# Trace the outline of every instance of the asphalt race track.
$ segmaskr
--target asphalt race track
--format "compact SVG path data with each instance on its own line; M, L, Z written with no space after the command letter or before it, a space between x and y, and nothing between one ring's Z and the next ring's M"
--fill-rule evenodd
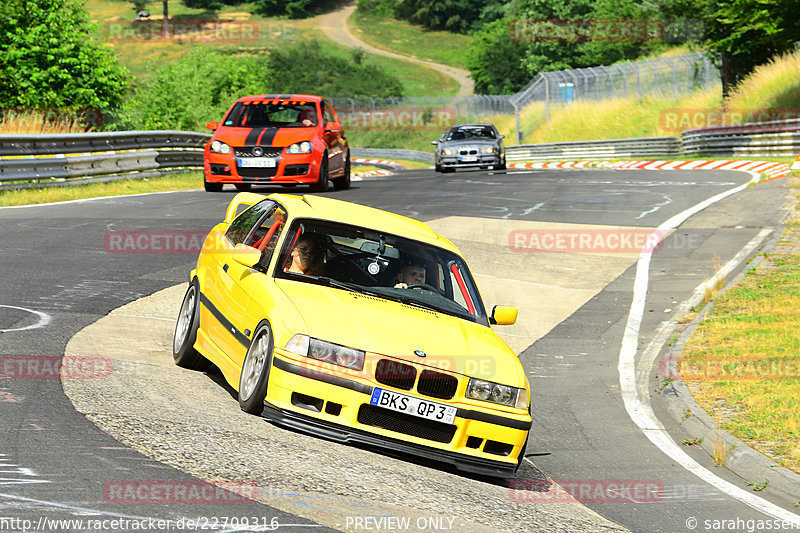
M529 501L504 485L454 474L438 468L288 432L243 414L219 377L172 368L168 350L161 362L137 366L115 358L112 373L63 384L50 369L74 336L118 308L185 281L195 255L171 253L118 253L108 245L108 231L205 231L222 218L232 193L179 192L0 210L3 276L0 280L0 354L3 360L0 388L0 530L86 531L86 525L43 523L39 520L167 520L165 530L188 530L186 519L200 519L211 531L268 530L277 522L282 530L390 530L390 522L355 522L354 517L412 516L429 531L578 530L689 531L710 529L706 521L734 520L720 531L748 531L748 521L775 520L774 504L796 514L795 504L767 490L757 494L764 504L747 505L729 493L720 479L747 490L746 481L719 467L698 447L680 447L712 475L703 480L653 443L628 415L619 369L621 348L632 307L638 250L630 248L576 249L574 242L557 253L536 253L532 239L596 231L606 238L620 231L644 235L701 201L751 181L750 174L726 171L510 170L436 175L431 171L407 171L388 178L356 182L351 190L324 194L377 207L429 222L463 250L489 307L497 303L520 306L520 324L498 332L518 351L532 381L534 422L520 479L538 482L546 478L562 486L608 487L613 482L629 488L618 499L587 492L580 498L588 508L540 493ZM637 344L640 352L692 291L756 237L759 250L780 234L786 185L778 179L730 195L684 221L652 255ZM227 480L226 488L198 501L158 495L126 501L118 488L163 483L169 488L207 489L198 479ZM655 372L637 368L650 388L647 400L675 443L690 437L661 409ZM109 338L116 354L144 346L151 331L133 326L126 342ZM105 384L127 388L129 395L111 395ZM252 465L235 454L250 449ZM74 387L93 391L91 397L71 392ZM129 530L106 524L94 530ZM151 406L150 421L138 416ZM279 187L258 192L294 192ZM182 441L187 449L169 455ZM241 497L254 492L260 503ZM349 513L335 517L337 505Z

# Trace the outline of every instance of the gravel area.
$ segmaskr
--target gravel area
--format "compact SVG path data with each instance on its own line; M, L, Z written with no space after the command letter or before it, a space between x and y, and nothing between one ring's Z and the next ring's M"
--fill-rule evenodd
M382 516L409 517L411 531L431 531L435 523L450 531L626 531L576 502L541 502L557 489L551 485L545 492L511 491L507 485L472 478L353 446L346 446L279 428L264 419L241 412L234 392L216 369L208 373L193 372L173 366L170 349L173 323L168 317L176 315L185 286L181 284L121 308L75 335L67 347L67 355L101 355L111 358L113 372L105 379L63 380L63 387L76 409L117 440L150 457L202 479L255 484L258 501L345 531L347 516ZM545 475L527 460L518 478L546 480Z

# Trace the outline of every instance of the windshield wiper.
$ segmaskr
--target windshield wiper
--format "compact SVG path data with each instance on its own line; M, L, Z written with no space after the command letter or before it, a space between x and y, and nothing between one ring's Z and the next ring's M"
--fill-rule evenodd
M298 274L298 279L308 280L310 282L331 287L343 289L347 291L381 297L382 295L376 293L365 289L361 286L340 281L329 277L306 274Z

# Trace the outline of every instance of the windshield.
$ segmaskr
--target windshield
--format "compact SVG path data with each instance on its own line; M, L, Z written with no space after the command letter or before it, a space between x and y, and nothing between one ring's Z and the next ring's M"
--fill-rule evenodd
M289 101L285 103L251 103L237 102L225 118L222 124L227 127L245 127L249 128L260 127L311 127L316 126L318 122L317 118L316 103L310 102Z
M424 308L488 325L488 319L469 270L461 257L447 250L391 234L343 224L316 220L298 220L289 231L274 276L324 285L366 294Z
M477 139L483 140L496 139L496 136L491 126L470 126L468 127L460 127L451 129L448 133L446 139L447 141Z

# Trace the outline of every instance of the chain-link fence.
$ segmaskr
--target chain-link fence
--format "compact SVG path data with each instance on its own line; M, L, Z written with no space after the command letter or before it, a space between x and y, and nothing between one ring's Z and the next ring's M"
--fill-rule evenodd
M519 93L511 95L481 95L454 97L352 98L333 98L334 107L347 127L367 129L386 129L405 128L443 130L457 120L476 121L498 115L516 115L517 142L519 142L519 111L533 102L544 102L547 120L552 106L562 106L578 100L603 100L622 97L666 96L674 97L718 83L720 79L719 72L703 52L604 66L538 73Z

